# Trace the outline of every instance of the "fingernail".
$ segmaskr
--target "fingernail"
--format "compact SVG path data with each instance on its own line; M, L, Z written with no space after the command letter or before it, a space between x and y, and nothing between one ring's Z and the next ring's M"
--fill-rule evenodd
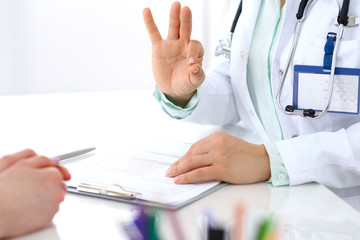
M169 167L166 172L166 176L170 177L172 173L172 169L173 168Z
M176 183L180 183L181 181L181 176L179 176L175 178L174 181Z
M55 157L50 159L53 161L59 163L60 159L61 158Z
M194 57L190 57L188 60L189 65L190 64L195 63L195 58Z
M198 72L200 68L198 64L196 64L195 68L196 66L196 68L190 71L193 73L197 73Z

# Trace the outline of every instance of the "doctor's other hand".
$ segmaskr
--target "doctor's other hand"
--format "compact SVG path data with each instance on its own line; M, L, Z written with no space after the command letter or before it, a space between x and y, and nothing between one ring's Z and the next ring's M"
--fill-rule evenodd
M166 174L169 177L175 177L174 182L180 184L194 183L199 181L214 180L237 184L245 184L261 182L269 180L271 176L270 167L270 163L268 155L264 145L258 145L250 143L221 131L219 131L193 144L186 154L173 164L171 165Z
M204 50L202 44L195 40L191 40L192 22L192 17L191 10L187 7L181 8L180 2L174 2L171 7L168 34L167 38L163 40L155 23L151 12L149 8L145 8L143 12L143 17L152 45L152 67L155 80L159 88L166 96L170 101L179 106L184 107L194 94L196 90L203 82L205 78L205 74L202 65Z
M59 205L64 199L66 191L66 186L63 181L70 179L70 175L67 169L61 166L56 162L46 157L37 155L31 150L27 150L6 156L0 159L0 167L8 166L0 171L0 239L7 237L13 237L45 228L51 225L53 217L59 211Z

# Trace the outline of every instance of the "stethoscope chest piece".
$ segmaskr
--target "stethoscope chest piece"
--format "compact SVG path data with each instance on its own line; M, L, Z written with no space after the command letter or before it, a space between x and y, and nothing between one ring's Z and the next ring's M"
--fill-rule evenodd
M233 33L229 33L227 38L224 40L225 39L220 39L215 51L215 56L219 56L221 55L225 57L226 58L230 59L231 48L232 38Z
M219 42L216 48L215 52L215 56L223 56L228 59L230 60L230 55L231 51L233 34L242 11L242 0L240 0L240 4L239 5L234 19L231 27L230 31L225 40L223 39L219 40Z

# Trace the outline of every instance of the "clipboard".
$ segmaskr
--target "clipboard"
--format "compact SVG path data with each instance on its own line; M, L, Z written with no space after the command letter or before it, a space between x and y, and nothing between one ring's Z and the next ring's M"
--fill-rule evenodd
M88 188L85 190L78 187L68 186L67 191L70 193L78 194L93 197L122 202L125 203L140 205L142 206L158 208L172 210L177 210L203 198L227 185L229 183L221 182L216 186L180 204L173 205L171 204L163 204L155 202L138 199L134 196L130 196L126 193L118 191L115 196L112 192L95 192ZM90 188L93 188L95 186L89 185ZM108 191L104 187L102 190Z
M195 184L178 185L173 183L173 179L165 177L165 172L169 165L187 152L191 145L191 143L162 141L156 141L136 148L128 152L115 155L107 159L89 160L78 162L73 166L70 164L66 166L70 171L72 175L72 179L67 184L68 188L68 192L78 194L133 204L175 210L181 208L210 194L225 186L227 183L212 181L203 182Z

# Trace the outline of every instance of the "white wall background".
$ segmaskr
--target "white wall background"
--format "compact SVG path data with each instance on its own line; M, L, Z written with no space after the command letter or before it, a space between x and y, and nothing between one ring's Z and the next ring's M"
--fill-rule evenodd
M150 6L162 35L166 37L169 12L172 1L168 0L33 0L0 0L0 94L47 93L61 92L136 89L152 89L154 85L151 69L151 47L142 18L142 9ZM230 0L183 0L181 5L188 5L193 11L193 38L202 41L205 49L204 68L208 67L212 60L213 53L219 37L229 29L224 29L224 20Z

